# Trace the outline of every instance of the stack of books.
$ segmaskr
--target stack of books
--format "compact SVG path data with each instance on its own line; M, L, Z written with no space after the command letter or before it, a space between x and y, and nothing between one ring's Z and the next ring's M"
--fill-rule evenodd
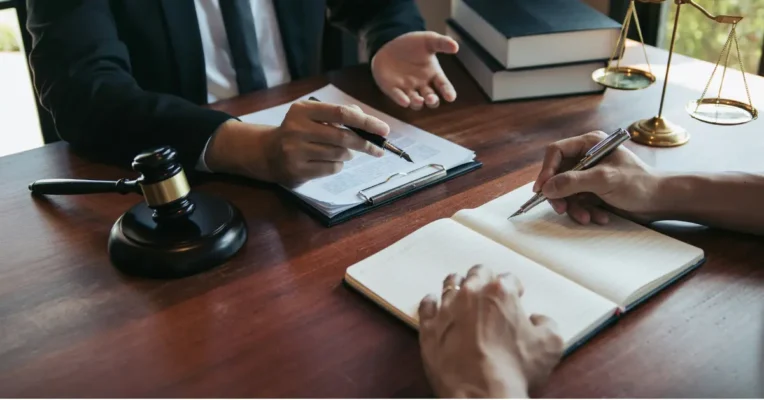
M592 72L606 66L620 39L621 24L579 0L453 0L451 16L447 21L446 34L456 40L461 47L456 56L492 102L599 93L606 89L592 80Z

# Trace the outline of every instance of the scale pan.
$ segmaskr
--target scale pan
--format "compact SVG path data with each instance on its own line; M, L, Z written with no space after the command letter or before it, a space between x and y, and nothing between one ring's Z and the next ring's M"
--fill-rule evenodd
M750 105L739 101L721 98L704 98L698 100L690 101L686 106L686 111L694 118L704 122L719 125L736 125L746 123L756 119L758 115L757 110Z
M648 87L657 80L654 75L646 71L640 69L629 67L608 68L604 67L597 70L592 73L592 79L601 85L611 88L621 90L640 90Z

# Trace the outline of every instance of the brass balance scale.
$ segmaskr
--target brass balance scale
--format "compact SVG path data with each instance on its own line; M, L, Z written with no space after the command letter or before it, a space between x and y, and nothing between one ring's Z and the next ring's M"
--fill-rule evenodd
M689 141L690 135L685 129L671 122L662 116L664 102L674 44L682 5L688 4L701 11L704 15L718 23L731 25L730 33L722 50L709 80L700 98L689 102L685 108L692 117L703 122L718 125L735 125L747 123L757 118L759 112L753 107L741 60L740 66L748 100L748 103L728 98L722 98L721 94L732 44L734 43L738 59L741 59L736 34L737 23L742 20L742 16L713 15L692 0L673 0L677 7L658 114L654 117L637 121L630 125L629 130L632 134L632 140L641 144L657 147L670 147L683 145ZM635 6L635 0L630 0L629 9L622 25L621 35L607 66L597 70L591 75L594 81L606 87L618 90L640 90L648 87L656 81L650 66ZM634 19L647 66L647 70L620 65L621 56L614 67L612 64L618 50L625 46L626 37L632 18ZM706 94L722 59L727 51L717 97L706 98ZM666 0L637 0L646 3L662 3Z

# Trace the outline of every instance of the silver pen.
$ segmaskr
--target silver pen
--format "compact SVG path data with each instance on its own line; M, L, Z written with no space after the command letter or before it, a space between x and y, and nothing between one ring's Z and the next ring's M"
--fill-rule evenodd
M628 131L619 128L588 151L585 155L571 170L576 171L587 169L595 165L603 158L608 155L624 142L630 139L631 135ZM518 211L511 215L508 219L525 213L539 204L545 201L546 197L540 192L531 197L532 198L522 205Z

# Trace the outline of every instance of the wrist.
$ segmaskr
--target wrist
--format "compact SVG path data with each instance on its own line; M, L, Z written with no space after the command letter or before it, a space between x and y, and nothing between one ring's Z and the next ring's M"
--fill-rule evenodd
M656 192L655 206L651 213L658 219L681 219L681 216L692 210L688 209L697 201L697 197L702 187L702 177L696 175L683 173L664 173L657 177Z
M205 162L212 171L229 174L240 175L269 181L270 173L267 146L268 133L276 127L253 125L232 119L222 124L214 134L205 157Z
M224 155L226 152L226 143L227 138L221 136L226 136L227 132L231 129L231 125L235 124L236 120L232 119L229 119L219 126L212 134L206 146L202 162L211 170L217 172L226 172L231 167L226 161Z
M494 359L494 360L482 363L482 368L486 391L475 397L490 398L527 398L529 390L528 378L516 359L505 359L501 361Z
M440 397L449 398L462 398L466 399L477 398L528 398L529 396L526 390L508 387L501 385L503 386L493 386L486 389L476 388L478 387L462 386L454 389L453 392Z

